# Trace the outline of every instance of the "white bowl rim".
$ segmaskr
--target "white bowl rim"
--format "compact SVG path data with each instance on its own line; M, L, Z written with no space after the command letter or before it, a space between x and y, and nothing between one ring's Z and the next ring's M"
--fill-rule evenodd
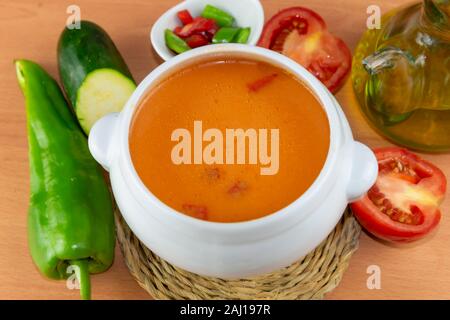
M157 32L160 32L157 27L158 27L167 20L176 15L177 12L186 8L189 8L190 3L197 1L195 0L186 0L179 3L169 9L159 17L156 21L152 26L150 32L150 41L154 50L158 54L160 58L166 61L175 57L175 54L169 54L162 48L166 47L165 43L160 44L160 41L157 41ZM263 28L265 20L264 9L260 1L261 0L245 0L253 6L252 10L257 18L257 24L254 26L252 26L252 35L247 44L250 45L256 45L262 33ZM224 1L225 7L227 2L228 1Z
M309 201L327 183L332 173L339 154L338 149L343 138L340 118L335 101L322 83L304 68L289 58L273 51L263 48L239 44L219 44L212 46L207 46L194 49L179 55L167 61L160 65L144 78L130 98L122 111L116 132L120 132L119 139L119 154L125 162L125 168L135 184L141 196L133 195L140 204L146 209L151 205L157 207L160 211L170 214L171 218L198 228L207 228L212 232L243 231L273 224L285 219L290 215L294 214L306 218L313 210L305 209ZM208 56L228 53L239 56L238 54L258 56L273 63L282 64L286 70L296 76L313 91L327 115L330 132L330 140L328 154L320 173L311 185L301 196L285 207L271 214L252 220L237 222L215 222L196 219L180 212L170 207L157 198L144 184L137 173L132 162L129 147L129 130L135 108L146 94L156 80L161 78L182 63Z

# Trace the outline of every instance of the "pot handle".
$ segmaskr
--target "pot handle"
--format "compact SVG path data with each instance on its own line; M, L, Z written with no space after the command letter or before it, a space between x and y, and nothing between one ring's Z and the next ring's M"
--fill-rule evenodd
M88 139L89 148L92 155L97 162L101 164L103 168L107 171L109 171L111 162L111 150L110 146L112 139L115 127L119 118L119 113L111 113L101 118L101 119L96 122L90 131Z
M375 183L378 173L378 165L377 160L372 150L362 143L354 142L353 145L353 149L351 153L351 174L347 190L347 198L350 203L362 197Z

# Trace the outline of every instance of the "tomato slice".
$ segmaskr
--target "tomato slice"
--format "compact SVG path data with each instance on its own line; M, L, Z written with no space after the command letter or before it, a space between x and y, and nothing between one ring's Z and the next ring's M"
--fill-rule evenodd
M429 233L438 225L441 215L439 205L443 200L447 184L445 176L441 170L429 162L406 150L398 148L382 148L374 150L379 166L379 174L375 184L361 200L351 204L352 210L363 227L368 231L381 239L397 242L408 242L420 239Z
M351 52L344 42L327 31L327 27L323 19L316 13L309 9L301 7L293 7L281 11L270 19L266 24L260 39L258 45L281 53L291 58L306 68L320 80L330 91L334 93L341 87L349 73L351 66Z

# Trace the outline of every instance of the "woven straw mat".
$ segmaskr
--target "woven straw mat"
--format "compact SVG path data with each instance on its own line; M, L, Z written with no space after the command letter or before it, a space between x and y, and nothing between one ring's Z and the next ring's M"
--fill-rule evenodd
M139 284L143 288L155 299L188 299L192 300L205 299L231 299L235 300L270 299L281 299L285 300L298 299L321 299L338 285L349 263L351 256L357 249L361 228L350 212L346 211L342 219L331 233L316 249L300 260L290 266L275 272L252 278L235 280L226 280L197 275L178 268L161 259L142 244L129 228L118 211L116 210L116 219L117 237L126 263L132 275Z

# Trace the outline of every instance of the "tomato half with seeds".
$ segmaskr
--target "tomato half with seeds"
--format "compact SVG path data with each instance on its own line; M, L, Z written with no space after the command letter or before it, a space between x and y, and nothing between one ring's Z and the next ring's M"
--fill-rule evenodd
M309 9L301 7L293 7L281 11L274 16L266 23L258 45L281 53L296 61L317 77L332 93L336 92L343 84L349 73L351 66L351 52L345 43L340 39L332 35L328 30L325 22L320 15Z
M363 227L369 232L382 239L395 242L409 242L420 239L432 231L439 223L441 216L439 205L443 200L446 189L446 178L441 170L429 162L406 150L398 148L382 148L373 150L378 160L379 174L376 183L361 200L351 204L351 209Z

